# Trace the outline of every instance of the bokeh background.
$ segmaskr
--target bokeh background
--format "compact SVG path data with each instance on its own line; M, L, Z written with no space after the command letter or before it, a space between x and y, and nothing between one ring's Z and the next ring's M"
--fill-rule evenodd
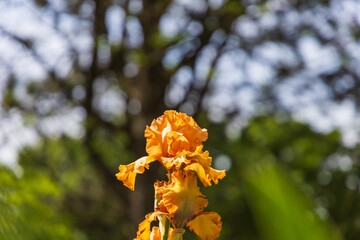
M133 239L138 225L153 207L153 184L155 179L166 178L159 163L152 163L149 171L137 177L136 189L133 193L115 178L119 164L127 164L145 155L144 128L167 109L175 109L193 116L201 127L208 129L209 138L204 147L213 158L214 168L227 170L227 175L218 185L200 189L209 199L208 211L216 211L222 216L223 228L219 239L266 240L354 240L360 237L359 146L360 111L360 2L355 0L268 0L157 0L0 0L0 7L0 217L0 239L56 240L61 239L95 240ZM187 233L184 239L198 239L191 233Z

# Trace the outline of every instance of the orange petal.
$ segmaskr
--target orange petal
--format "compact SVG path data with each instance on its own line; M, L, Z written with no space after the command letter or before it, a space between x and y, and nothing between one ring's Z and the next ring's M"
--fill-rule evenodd
M207 151L203 152L202 150L203 146L201 145L196 148L196 151L192 152L188 152L187 154L187 158L192 161L200 163L205 169L211 166L212 160L211 156L210 158L209 156L209 152Z
M203 240L211 240L215 239L219 237L222 226L221 217L215 212L202 212L187 224L188 228L192 231L193 231Z
M161 131L159 131L155 130L152 126L151 128L147 126L145 132L145 137L147 138L146 143L146 151L149 155L154 157L155 158L159 158L163 155L162 152L162 142Z
M183 227L192 217L200 212L207 206L208 202L205 198L205 196L201 194L197 185L197 179L196 175L192 172L184 172L183 175L181 171L177 171L172 174L172 184L164 186L161 190L163 199L162 202L169 213L171 217L174 227L179 228Z
M175 131L182 133L186 138L190 140L191 145L195 147L201 145L202 143L203 142L207 140L208 136L207 130L205 129L201 129L197 124L193 118L188 116L184 113L176 113L174 110L175 114L170 111L168 115L172 115L175 116L174 127ZM163 114L167 115L167 111Z
M116 174L117 179L123 182L123 184L133 191L134 191L134 188L136 176L137 173L133 172L133 166L129 165L120 165L119 168L119 173Z
M152 122L151 126L146 128L145 132L145 136L147 139L146 151L151 156L158 159L161 157L172 157L183 150L193 151L207 139L208 135L206 129L201 129L196 123L192 117L190 117L183 113L178 113L175 111L171 110L165 112L164 115L156 119Z
M156 220L156 217L160 214L165 214L163 213L158 211L147 214L145 217L145 220L139 224L139 228L137 232L137 240L149 240L150 238L151 233L150 228L151 222Z
M161 160L162 163L165 168L171 171L180 170L180 168L183 168L183 166L191 163L186 157L188 151L182 151L175 156L173 157L162 157Z
M226 174L225 171L226 170L217 170L210 167L208 173L209 179L210 179L215 183L213 184L218 184L218 180L224 178Z
M211 186L211 181L213 181L216 185L218 182L218 180L224 178L226 174L224 170L216 170L210 167L212 160L212 159L209 155L208 151L202 152L202 148L201 146L197 148L196 152L190 152L187 154L187 158L193 163L188 164L188 166L184 168L186 169L184 170L192 170L196 172L200 180L203 184L205 186Z
M142 240L149 240L150 238L151 231L150 230L150 225L152 221L156 220L156 215L153 214L155 213L150 213L148 214L147 214L144 221L139 224L139 228L137 232L137 238L135 239Z
M155 226L152 229L150 236L150 240L161 240L161 235L160 228ZM172 238L172 234L174 230L175 229L169 228L168 236L168 240L171 240Z
M184 170L191 170L196 172L199 179L203 184L203 185L207 187L207 186L211 186L211 182L207 175L206 174L204 169L202 165L198 163L193 163L184 168Z
M191 146L188 139L180 133L173 131L169 131L164 138L163 143L164 147L166 147L165 150L170 156L174 156L178 153L184 150L190 151Z
M135 182L136 177L137 173L142 173L145 171L145 167L147 170L149 167L149 163L150 163L156 160L155 159L151 157L147 157L145 156L128 165L120 165L119 168L119 173L116 174L117 179L123 182L125 186L129 188L133 191L134 190Z
M150 240L161 240L161 235L159 227L153 227L150 235Z

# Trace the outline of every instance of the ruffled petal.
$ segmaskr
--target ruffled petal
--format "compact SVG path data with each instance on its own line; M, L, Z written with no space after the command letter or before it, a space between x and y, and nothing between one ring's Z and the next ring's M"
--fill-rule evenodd
M186 158L191 162L187 167L186 165L185 170L191 170L196 172L200 180L203 184L205 187L210 186L211 186L211 181L213 181L216 185L218 182L218 180L224 178L226 174L224 170L216 170L210 167L211 165L212 159L209 155L208 151L202 152L202 146L199 146L196 151L197 152L188 152Z
M129 165L120 165L119 168L119 173L116 174L117 179L123 182L124 185L133 191L134 191L135 180L136 178L137 172L136 174L133 170L133 166Z
M217 170L210 167L208 173L208 175L209 179L213 181L215 183L213 184L218 184L218 180L224 178L226 175L225 170Z
M206 169L210 167L212 162L212 158L210 157L209 156L209 152L207 151L203 152L202 150L203 146L201 145L196 148L196 151L192 152L187 152L186 158L190 160L192 162L196 162L202 165L204 169Z
M163 157L162 156L161 161L164 167L169 170L172 171L180 170L182 168L186 165L190 164L191 162L186 157L188 151L182 151L175 156L173 157L167 157L169 158Z
M146 152L150 155L148 156L152 156L155 158L159 158L163 155L162 151L163 145L162 147L162 142L161 131L158 131L153 128L154 127L149 127L147 126L145 131L146 143Z
M174 131L169 131L164 138L164 145L165 149L164 149L170 156L174 156L178 153L184 150L189 151L191 147L191 146L188 139L186 137L179 133Z
M175 114L170 112L170 114L168 115L174 114L175 117L176 115L176 119L174 122L175 127L176 131L181 133L182 134L188 139L189 139L190 144L194 147L194 151L197 145L198 146L202 144L202 142L206 141L208 137L208 133L206 129L201 129L197 124L193 118L188 116L184 113L176 113L174 110Z
M120 165L119 168L119 173L116 174L117 179L123 182L125 186L126 186L133 191L134 189L136 176L138 173L142 173L145 171L145 167L147 170L149 167L149 163L150 163L156 160L152 157L149 157L145 156L128 165Z
M199 179L203 184L205 187L210 186L211 186L211 182L204 169L202 165L198 163L194 163L185 167L184 170L190 170L196 172Z
M197 179L196 175L192 172L184 172L183 175L181 171L177 171L172 174L172 181L170 185L165 185L160 191L162 195L162 202L167 210L171 218L174 227L179 228L183 227L192 217L200 212L207 206L208 202L203 194L199 191L199 187L197 185Z
M202 240L213 240L219 237L222 226L221 217L215 212L202 212L187 224L187 226L190 230L195 232Z
M157 159L161 157L173 157L180 152L184 150L191 151L195 151L196 147L200 145L208 138L207 129L201 129L196 123L192 117L190 117L183 113L178 113L172 110L165 111L164 115L156 119L152 122L151 126L146 128L145 133L147 140L146 150L149 155Z

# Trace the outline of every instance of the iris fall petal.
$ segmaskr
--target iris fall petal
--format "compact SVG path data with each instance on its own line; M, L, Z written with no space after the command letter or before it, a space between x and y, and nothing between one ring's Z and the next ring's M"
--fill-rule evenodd
M203 194L199 191L199 187L197 185L197 180L196 175L192 172L184 172L184 175L181 171L177 171L172 174L172 181L170 185L166 185L161 189L162 193L163 203L169 214L172 218L172 222L175 228L179 228L183 227L192 217L200 212L207 206L208 202Z
M222 226L221 217L215 212L202 212L186 225L193 231L203 240L213 240L219 237Z
M151 157L147 157L145 156L128 165L120 165L119 168L119 173L116 174L117 179L123 182L125 186L127 186L129 189L134 190L135 184L136 175L139 173L143 173L145 171L145 167L147 170L149 167L149 163L150 163L156 160Z

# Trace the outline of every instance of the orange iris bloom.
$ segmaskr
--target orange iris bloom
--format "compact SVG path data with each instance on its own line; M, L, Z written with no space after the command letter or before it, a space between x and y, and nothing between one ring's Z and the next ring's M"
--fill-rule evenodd
M221 218L216 212L202 212L209 202L205 198L205 197L200 191L197 185L197 178L195 173L191 171L177 171L172 174L171 183L165 185L157 189L157 194L161 196L161 200L158 209L164 211L164 209L169 220L175 228L182 228L186 225L187 226L203 239L214 239L219 236L221 228Z
M136 239L142 240L155 239L161 239L161 229L154 227L150 231L150 224L157 219L168 219L171 223L174 229L170 228L169 235L170 240L172 235L182 234L184 225L194 232L203 239L212 240L219 236L222 225L220 216L214 212L202 212L208 203L205 197L199 190L197 183L197 176L204 186L211 186L211 182L217 184L219 179L225 178L225 171L216 170L210 167L212 159L209 155L208 151L203 152L203 147L202 143L207 140L208 135L206 129L201 129L196 123L192 117L189 117L185 114L170 110L165 112L164 115L153 121L150 127L147 126L145 133L147 140L146 149L148 156L143 157L130 164L119 166L119 173L116 174L117 178L122 181L124 185L134 190L136 175L143 172L148 169L150 163L157 160L168 170L169 182L155 182L155 191L156 201L155 212L148 214L145 219L139 226Z

